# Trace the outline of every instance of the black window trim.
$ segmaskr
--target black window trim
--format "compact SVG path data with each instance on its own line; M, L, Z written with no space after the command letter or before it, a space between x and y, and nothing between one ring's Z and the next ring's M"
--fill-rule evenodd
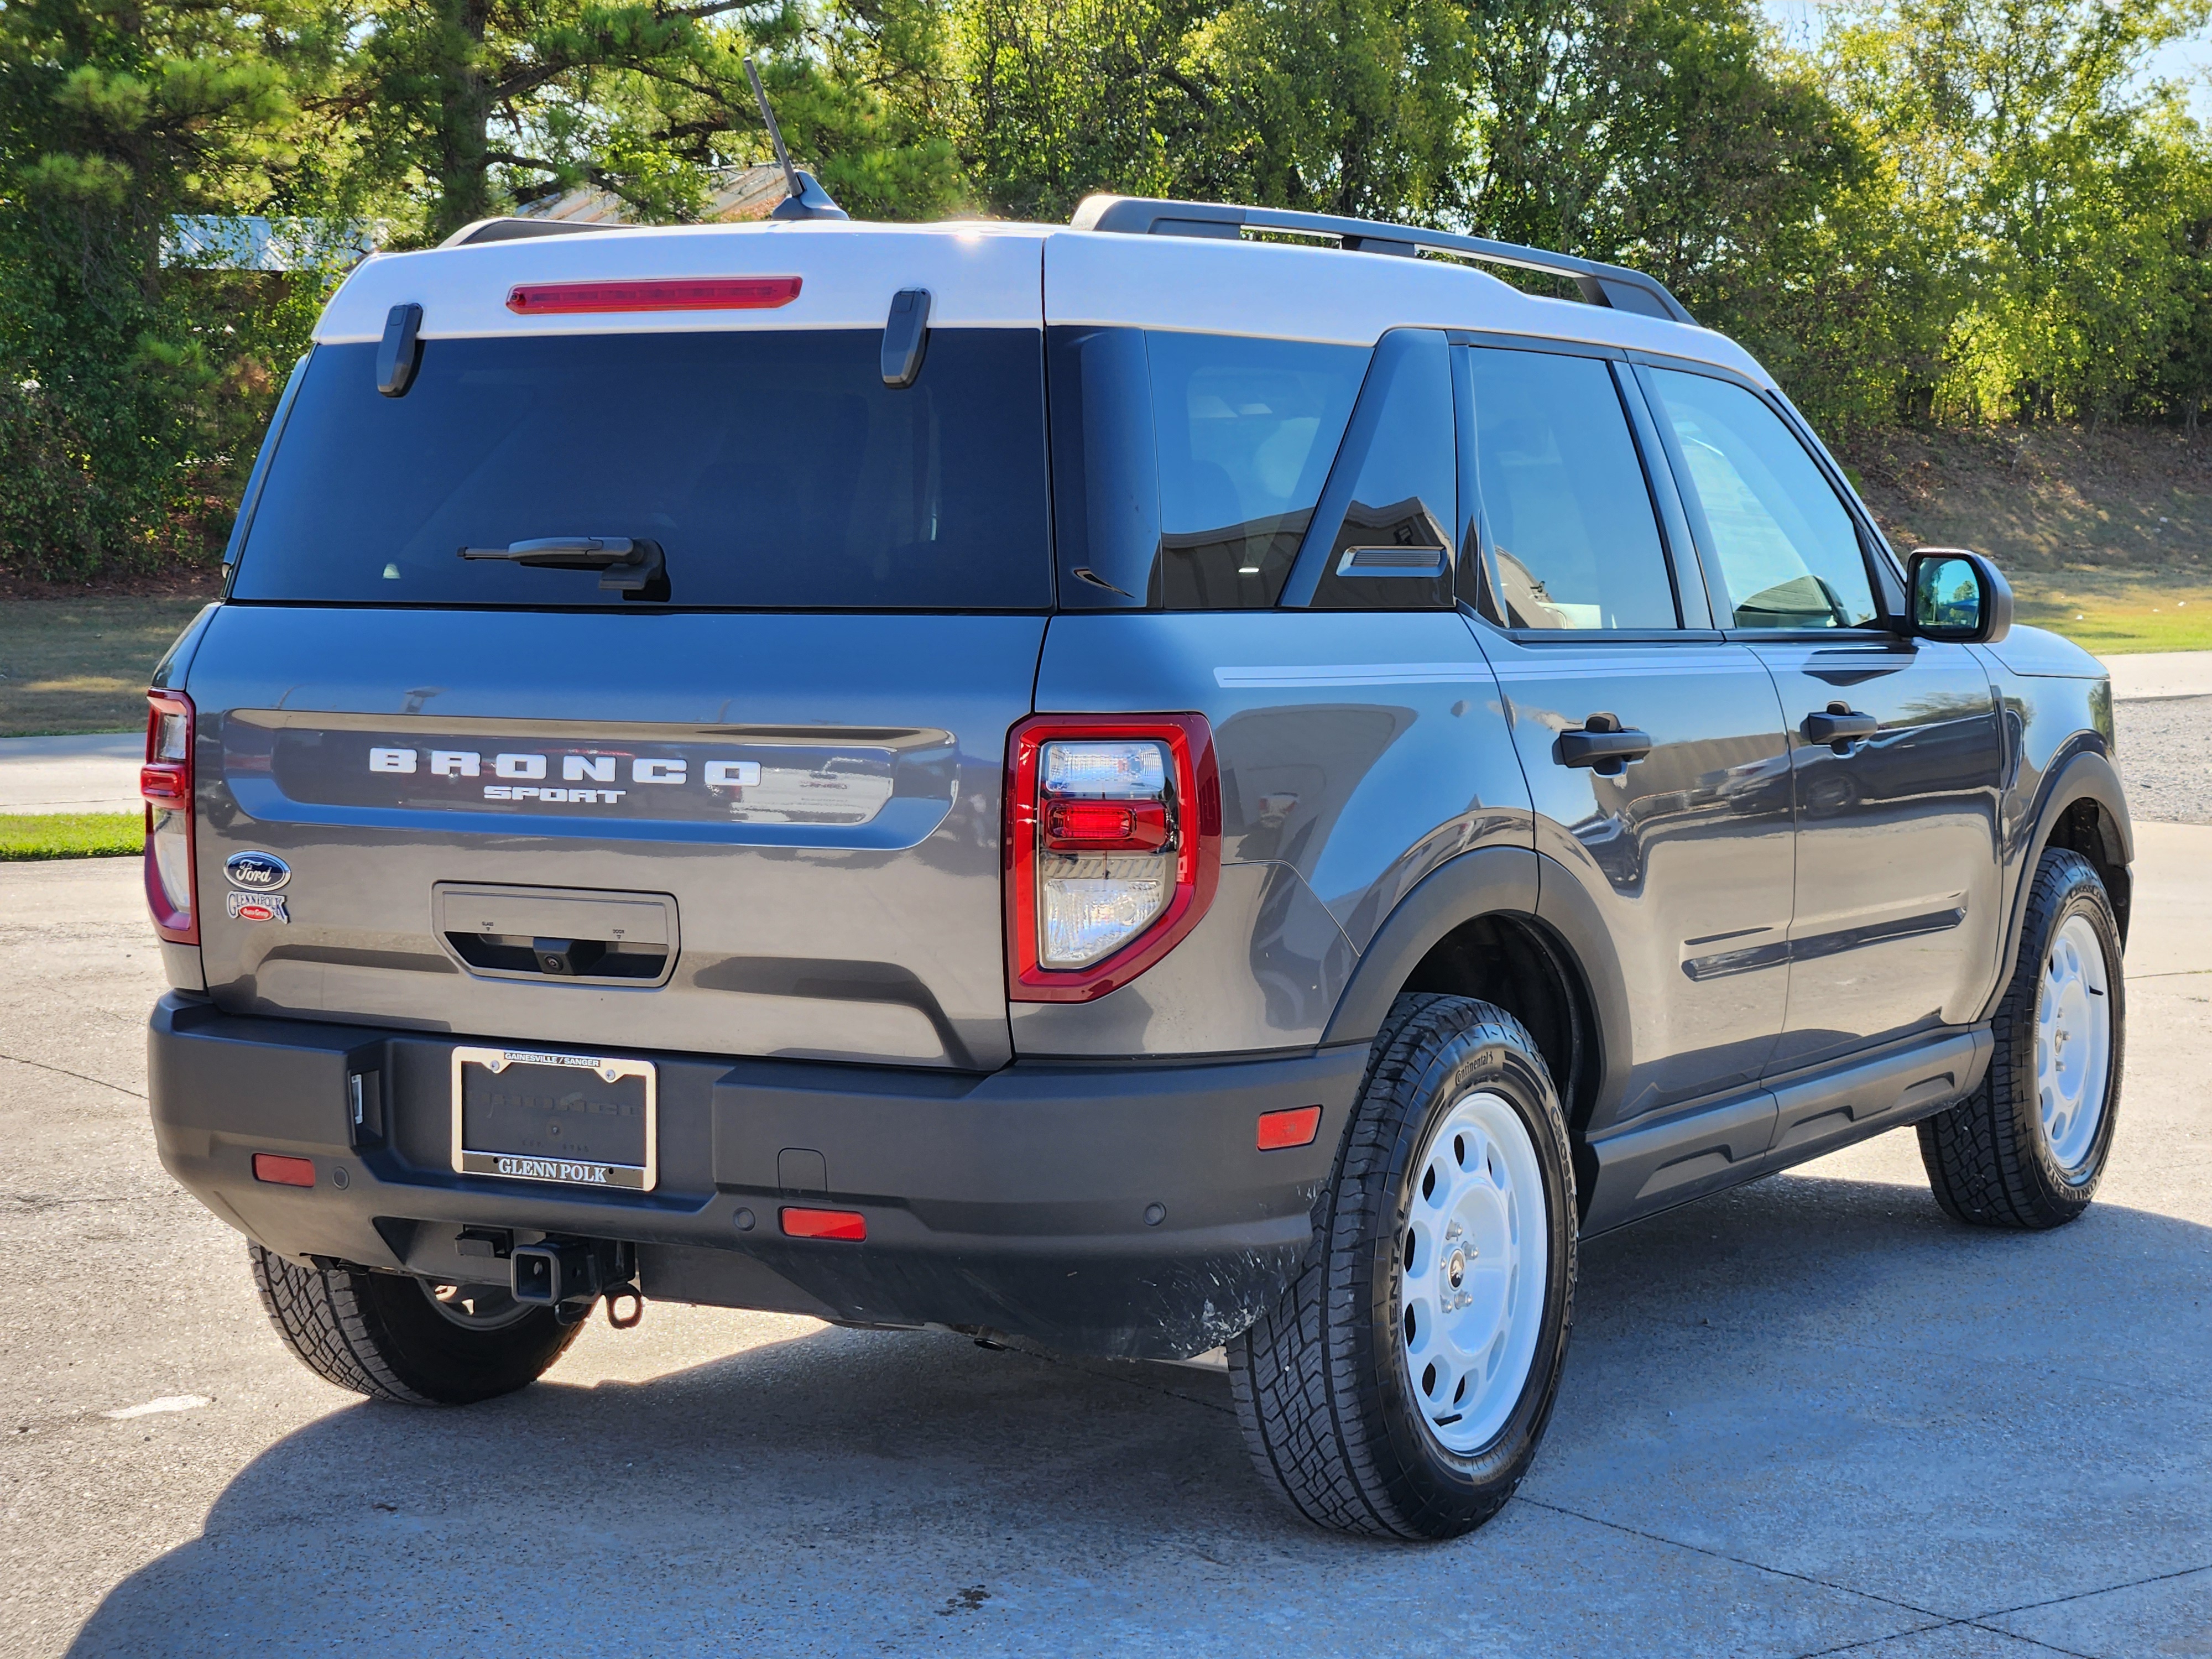
M1696 551L1672 467L1648 447L1660 428L1648 410L1638 407L1645 395L1639 383L1631 398L1632 354L1623 349L1587 342L1455 328L1446 331L1452 347L1502 349L1606 362L1644 482L1678 617L1674 629L1534 629L1508 627L1461 591L1458 606L1463 615L1518 644L1614 643L1642 645L1680 642L1713 643L1724 637L1714 626L1706 592L1709 580ZM1455 354L1454 375L1455 405L1464 381L1467 403L1459 414L1463 533L1475 535L1475 597L1490 599L1486 553L1491 543L1487 517L1481 510L1478 460L1474 451L1471 358ZM1666 509L1671 496L1682 522L1677 526ZM1684 577L1686 565L1698 575L1693 585Z
M1408 325L1386 329L1375 341L1342 436L1311 514L1304 537L1276 600L1278 611L1313 611L1331 552L1383 417L1384 402L1368 400L1367 391L1384 362L1385 350L1395 338L1425 334L1443 336L1448 355L1450 349L1450 331L1425 325ZM1358 608L1364 614L1449 611L1455 606L1455 560L1446 549L1444 599L1395 606L1364 605ZM1455 459L1462 440L1456 378L1453 386ZM1462 521L1462 501L1455 499L1449 521L1455 526ZM1464 478L1455 465L1454 481L1455 496L1464 496Z

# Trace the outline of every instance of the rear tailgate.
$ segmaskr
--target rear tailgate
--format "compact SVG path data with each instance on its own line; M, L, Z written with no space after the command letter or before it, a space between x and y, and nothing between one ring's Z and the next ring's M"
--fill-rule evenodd
M575 236L373 262L332 302L252 517L232 593L195 657L201 943L209 989L231 1012L304 1014L542 1044L995 1066L1008 1057L998 854L1006 732L1028 709L1049 599L1036 240L804 230ZM513 316L501 301L515 284L659 276L789 274L801 292L769 309ZM638 603L602 588L596 571L458 559L459 548L571 536L649 538L665 554L670 598ZM886 389L878 348L893 293L930 289L932 341L915 386ZM402 397L379 396L373 331L404 303L422 305L420 368Z
M546 1043L992 1066L1008 1056L1000 895L999 809L1006 729L1028 711L1042 618L412 612L229 605L216 613L189 686L200 711L200 881L204 966L215 999L229 1011L301 1013ZM587 895L672 899L674 963L664 985L509 974L470 936L487 931L517 939L533 914L549 937L603 932ZM274 854L291 869L282 923L227 916L225 861L247 850ZM619 798L580 803L542 799L547 792ZM522 801L485 795L534 788Z

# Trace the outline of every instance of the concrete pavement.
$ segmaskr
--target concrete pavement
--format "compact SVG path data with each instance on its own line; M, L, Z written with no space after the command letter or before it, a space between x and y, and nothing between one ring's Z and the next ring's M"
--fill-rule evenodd
M2103 659L2111 676L2115 700L2123 702L2212 696L2212 652L2126 653Z
M1955 1228L1932 1205L1910 1134L1895 1135L1586 1245L1570 1370L1548 1443L1522 1495L1488 1528L1445 1547L1398 1547L1320 1534L1279 1508L1251 1479L1220 1375L982 1349L956 1337L847 1332L799 1319L653 1304L631 1334L595 1322L545 1382L509 1399L452 1413L374 1406L319 1382L281 1350L253 1299L240 1238L167 1180L144 1130L143 1018L159 978L131 860L0 868L0 1143L11 1152L0 1204L0 1651L9 1655L791 1653L1589 1655L2136 1656L2212 1652L2212 1151L2202 1079L2212 1073L2212 828L2142 827L2124 1121L2100 1203L2075 1227L2027 1237ZM118 1419L102 1413L197 1398L209 1402Z
M146 750L143 732L0 739L0 813L42 813L137 811L142 805L137 776Z

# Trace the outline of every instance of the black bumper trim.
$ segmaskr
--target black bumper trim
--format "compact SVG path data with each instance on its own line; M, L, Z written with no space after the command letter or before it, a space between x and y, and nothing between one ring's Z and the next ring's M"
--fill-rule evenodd
M1014 1066L986 1075L839 1064L641 1054L661 1066L661 1181L653 1194L600 1192L457 1175L449 1166L449 1050L472 1040L311 1021L225 1015L204 999L171 994L155 1010L149 1034L151 1115L164 1165L216 1212L278 1253L447 1275L473 1270L453 1243L463 1226L580 1235L635 1243L648 1297L800 1312L861 1324L983 1326L1076 1352L1180 1358L1218 1345L1249 1325L1297 1268L1368 1054L1361 1045L1245 1058ZM858 1210L868 1218L866 1243L786 1239L778 1211L793 1202ZM1325 1109L1315 1144L1260 1153L1254 1139L1260 1112L1317 1103ZM309 1190L255 1182L250 1167L257 1150L313 1158L319 1178ZM380 1109L355 1127L346 1079L373 1073Z

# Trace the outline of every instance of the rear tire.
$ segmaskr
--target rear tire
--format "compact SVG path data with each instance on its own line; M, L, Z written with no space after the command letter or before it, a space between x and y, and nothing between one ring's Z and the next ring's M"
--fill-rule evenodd
M519 1389L542 1376L573 1341L581 1325L562 1325L550 1309L517 1304L497 1286L432 1286L427 1280L338 1266L323 1269L300 1264L249 1243L253 1277L265 1311L284 1342L304 1364L329 1382L374 1399L422 1406L469 1404Z
M1330 1529L1409 1539L1449 1539L1482 1524L1504 1505L1530 1468L1556 1399L1566 1352L1576 1273L1577 1210L1567 1127L1556 1091L1533 1038L1510 1014L1471 999L1425 994L1400 997L1377 1039L1302 1271L1273 1308L1228 1349L1234 1399L1260 1476L1309 1520Z
M2046 1230L2075 1219L2089 1206L2109 1155L2120 1091L2124 1028L2124 1000L2119 933L2110 899L2093 866L2070 849L2049 849L2038 865L2014 975L1993 1019L1996 1049L1985 1080L1968 1099L1918 1125L1919 1145L1934 1195L1948 1216L1972 1225Z

